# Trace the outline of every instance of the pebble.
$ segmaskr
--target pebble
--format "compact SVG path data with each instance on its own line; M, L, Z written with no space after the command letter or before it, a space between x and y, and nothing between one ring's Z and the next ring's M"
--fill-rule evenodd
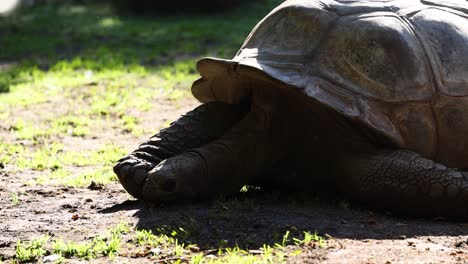
M60 256L58 255L48 255L50 256L45 256L43 260L43 263L47 263L54 262L60 259Z
M152 248L151 250L150 248L150 253L152 253L154 255L159 255L161 253L161 249L157 248Z

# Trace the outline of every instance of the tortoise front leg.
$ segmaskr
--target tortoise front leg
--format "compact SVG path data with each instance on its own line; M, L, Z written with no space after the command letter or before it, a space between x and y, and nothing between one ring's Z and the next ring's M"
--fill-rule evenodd
M183 153L190 149L202 146L220 137L244 116L247 110L245 106L233 105L217 102L211 102L202 105L187 113L177 120L142 144L133 152L119 160L117 164L114 166L114 170L124 188L132 195L138 198L142 198L142 187L147 177L148 172L161 162L166 159Z
M425 158L414 152L405 150L380 150L374 153L343 160L338 170L340 189L352 197L364 202L369 202L381 207L386 207L397 212L419 216L439 216L451 219L468 220L468 173L449 168Z
M251 111L240 121L219 138L205 145L188 151L163 161L148 173L148 177L142 189L143 198L147 200L160 201L171 199L205 197L221 194L227 194L238 192L242 186L251 182L262 172L269 168L286 154L288 150L281 145L282 139L279 134L279 128L283 123L272 120L269 112L252 106Z

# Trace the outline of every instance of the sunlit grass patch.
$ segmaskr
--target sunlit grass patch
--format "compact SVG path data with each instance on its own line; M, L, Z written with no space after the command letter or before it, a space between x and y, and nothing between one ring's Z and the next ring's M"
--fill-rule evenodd
M15 155L10 155L6 163L12 163L20 168L36 170L56 170L68 166L81 166L100 165L105 166L111 164L127 153L123 148L113 145L106 145L97 150L77 151L65 151L63 146L61 143L51 142L53 143L43 145L36 149L32 148L26 149L24 146L12 144L6 144L0 145L0 154L7 153L13 154Z
M25 148L23 152L19 153L17 157L13 161L16 166L22 169L44 170L49 169L58 169L62 167L62 162L58 158L59 152L62 152L63 145L59 143L53 143L51 144L47 144L36 150L30 149Z
M128 152L122 148L115 145L107 145L97 150L85 151L69 151L61 153L58 157L64 164L69 165L80 166L99 165L103 165L103 166L112 164Z
M17 156L24 152L25 149L23 145L17 144L11 144L1 143L0 141L0 161L3 165L11 163Z
M17 90L19 84L36 82L35 86L42 90L41 82L53 87L82 85L88 80L99 81L100 78L107 78L112 75L116 76L123 72L143 74L160 74L163 78L173 80L185 86L185 77L194 73L194 60L204 56L232 57L256 22L282 0L269 0L244 6L230 12L206 15L183 15L150 17L120 16L105 4L96 0L96 4L78 5L39 5L32 9L24 9L12 16L0 17L0 31L9 33L7 38L0 38L0 61L9 67L0 73L0 92ZM169 71L170 77L158 67L174 68L176 72ZM190 72L184 72L183 66L178 62L185 60ZM26 103L32 103L31 99L24 98Z
M92 60L84 60L78 57L70 61L64 60L59 61L50 68L46 70L42 70L35 67L21 67L16 71L20 72L11 72L11 76L4 78L17 80L10 85L10 93L0 93L0 101L5 103L3 108L9 105L27 105L41 103L54 96L61 95L69 89L76 87L92 84L96 84L104 80L111 80L120 79L119 81L123 83L136 80L148 74L143 66L131 64L129 65L124 65L120 63L113 64L109 61L107 66L105 62L98 63Z
M14 260L22 263L25 262L37 262L46 255L51 254L56 254L63 258L77 258L86 260L90 260L99 257L107 256L112 258L116 254L123 244L121 238L122 234L130 232L130 227L128 223L120 223L103 234L98 235L89 241L78 242L70 241L65 241L60 238L52 240L49 236L43 236L33 239L29 242L18 240L16 244Z
M86 115L92 115L96 116L103 115L118 115L123 114L129 111L146 111L152 108L152 100L161 95L156 89L148 87L140 87L137 80L142 81L142 79L124 78L124 80L113 80L104 82L99 85L94 85L80 91L81 93L78 98L82 100L82 105L88 105L81 112Z
M133 241L137 246L135 256L148 256L152 259L157 260L162 262L171 260L175 262L180 261L187 263L281 263L285 262L288 257L302 254L304 247L308 246L312 243L318 243L318 247L323 247L325 242L322 237L318 236L317 233L312 233L304 231L302 236L290 237L289 231L283 236L281 241L272 246L265 244L260 248L253 250L243 249L237 246L233 247L220 246L219 248L200 251L199 246L192 244L184 244L180 242L186 240L180 238L177 230L183 230L183 228L177 228L168 233L166 231L154 233L150 230L136 230ZM153 255L155 251L158 255Z
M61 239L56 239L52 244L52 251L57 254L63 257L68 258L76 257L76 258L89 260L98 257L108 256L112 258L122 246L121 235L129 231L129 226L125 223L121 223L115 227L110 229L103 235L99 235L88 242L75 242L71 241L65 242Z
M51 126L52 133L59 135L63 134L67 134L72 136L81 137L90 134L90 128L91 120L84 117L75 116L67 115L50 120Z
M189 241L192 236L196 234L196 230L187 230L183 228L159 227L155 234L150 230L136 230L134 237L133 242L140 246L145 246L147 252L151 247L151 252L159 252L159 256L150 257L162 261L169 260L176 261L181 261L189 263L281 263L285 262L287 258L301 254L306 247L319 248L325 246L325 240L315 232L304 231L300 232L296 230L294 232L288 231L282 236L278 242L273 245L264 244L258 249L249 250L238 247L228 247L220 243L218 249L210 249L201 251L197 245L180 243L183 241ZM148 255L140 250L137 255Z
M140 245L151 245L152 251L161 252L162 256L153 256L160 261L168 260L177 261L182 261L190 263L282 263L286 261L287 257L297 255L302 253L302 247L307 246L320 240L318 247L324 247L323 239L315 233L312 236L310 232L303 232L305 236L293 237L289 238L289 231L283 236L283 240L273 246L265 244L260 248L253 250L243 249L237 246L233 247L220 246L217 250L207 250L199 252L198 245L185 245L180 243L176 235L168 235L164 234L154 235L151 231L141 230L136 232L136 242Z
M15 259L20 262L31 262L37 260L41 257L48 251L44 248L45 244L49 241L50 237L48 236L43 236L38 238L34 239L29 242L24 242L20 240L17 241L15 249Z
M104 185L108 184L117 180L117 179L111 168L112 164L126 153L125 150L114 145L106 145L96 150L80 151L64 151L61 143L53 143L28 153L24 147L19 149L19 154L7 162L15 164L18 168L44 171L43 175L36 177L34 181L29 181L29 184L50 185L57 185L73 187L84 187L88 186L92 183ZM93 166L90 168L85 168L77 171L77 167L88 167ZM14 152L14 147L8 150Z
M123 122L123 131L128 133L132 133L133 135L137 137L141 137L143 134L144 130L140 127L138 125L140 122L139 118L138 118L134 116L123 114L120 118Z
M320 247L322 247L325 245L325 241L324 238L318 235L317 232L312 233L308 231L303 231L303 237L301 238L293 238L294 243L297 245L307 245L311 243L317 242Z
M57 117L49 119L46 119L38 124L33 124L29 121L27 122L20 118L9 127L10 131L14 133L17 139L37 140L42 139L48 139L54 136L63 136L67 135L77 137L82 137L88 135L90 132L90 126L96 124L95 120L93 120L82 117L67 115L68 116Z
M3 112L7 111L8 108L13 107L29 105L41 103L47 101L47 90L41 89L34 89L32 85L28 84L22 84L15 86L14 90L10 93L0 93L0 111Z
M136 234L134 240L134 242L138 245L142 246L146 245L151 246L155 246L159 245L161 241L164 237L157 236L153 234L151 230L147 230L143 229L144 230L136 230Z
M18 79L19 84L11 85L9 93L0 93L0 110L6 111L8 108L43 103L57 97L67 97L73 99L76 106L85 108L84 113L101 114L109 114L109 112L123 112L135 108L141 111L149 110L152 106L150 101L155 98L179 89L186 90L185 95L189 94L190 85L197 76L195 72L195 64L193 60L178 61L167 66L151 68L151 75L145 67L134 64L124 65L119 63L105 68L97 62L90 60L84 60L79 57L71 61L60 61L48 70L41 70L37 68L26 69L18 75L26 76Z
M29 243L20 241L17 242L15 259L19 261L37 261L48 254L56 254L63 260L77 258L83 260L91 260L97 258L108 257L112 260L115 256L130 257L136 260L144 258L161 263L202 263L213 264L230 263L234 264L241 263L262 263L269 264L286 262L288 258L302 254L304 250L311 250L325 246L324 239L315 233L303 231L301 236L292 237L289 231L284 234L281 241L273 245L263 244L259 249L245 249L238 246L201 249L197 244L184 243L185 240L180 238L176 230L184 230L180 228L169 228L163 232L154 233L150 230L140 229L132 229L128 223L123 222L109 229L104 233L83 241L65 241L61 238L53 239L45 236L33 239ZM310 247L311 243L318 246ZM176 231L167 233L167 230Z
M117 177L109 166L105 166L105 167L97 169L97 168L88 170L90 171L81 172L77 172L73 169L62 168L51 171L49 173L42 175L38 177L33 181L29 182L29 184L48 185L53 185L71 187L87 187L93 184L100 185L106 185L110 183L118 181Z
M14 192L13 192L11 193L10 194L10 201L12 205L16 206L20 204L21 202L20 197L19 199L18 193Z
M235 264L233 263L247 264L262 263L266 264L285 263L285 254L283 251L277 250L265 244L258 253L254 254L249 253L249 251L243 250L237 247L232 248L228 248L218 253L218 258L214 260L201 257L196 258L192 258L191 263L199 263L220 264L224 263Z
M20 139L30 139L47 136L49 134L45 131L40 129L29 124L26 124L24 120L20 119L10 126L10 130L16 133L17 138Z

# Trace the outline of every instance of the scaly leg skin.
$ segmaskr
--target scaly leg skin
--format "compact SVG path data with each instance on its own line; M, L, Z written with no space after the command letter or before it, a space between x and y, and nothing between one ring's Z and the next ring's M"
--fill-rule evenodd
M405 150L380 150L375 154L355 158L343 159L339 173L342 177L338 180L342 191L359 200L367 203L371 203L381 208L387 208L400 213L419 216L437 216L457 220L468 220L468 173L446 167L423 157L416 153Z
M168 128L164 129L139 146L136 150L119 160L117 164L114 166L114 170L124 188L132 195L138 198L142 198L142 187L148 176L148 172L165 159L181 154L190 149L198 147L208 143L220 137L244 116L247 110L245 106L237 105L232 105L216 102L206 103L189 112L171 124Z
M277 136L274 131L278 130L271 127L270 117L267 112L257 109L252 109L242 120L220 138L210 143L165 160L149 172L148 179L143 183L142 193L143 199L156 201L185 198L207 197L218 194L227 194L236 192L244 185L249 183L256 175L268 168L285 153L276 143Z

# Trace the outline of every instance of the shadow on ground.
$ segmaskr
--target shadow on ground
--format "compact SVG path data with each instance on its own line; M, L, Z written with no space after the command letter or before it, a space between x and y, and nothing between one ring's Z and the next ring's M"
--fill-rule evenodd
M396 240L426 236L463 236L468 234L468 224L464 223L447 222L440 219L421 219L393 216L383 213L376 213L360 208L348 208L341 202L312 199L299 201L295 199L285 202L280 195L272 199L270 194L257 194L253 196L239 195L221 200L200 202L193 204L176 204L168 206L161 206L147 205L137 201L122 203L100 211L105 214L121 210L130 210L139 209L135 215L139 220L136 228L150 230L157 234L169 234L175 231L180 242L186 244L197 244L203 249L238 246L242 249L256 249L265 244L270 245L281 244L285 234L289 231L288 245L293 243L292 237L301 238L304 232L317 233L325 238L353 239Z

